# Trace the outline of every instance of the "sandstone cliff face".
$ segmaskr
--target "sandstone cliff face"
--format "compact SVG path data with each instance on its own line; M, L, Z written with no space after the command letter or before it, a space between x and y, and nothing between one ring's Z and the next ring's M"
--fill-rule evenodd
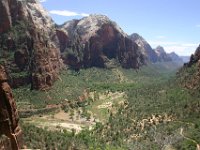
M0 14L3 14L1 15L6 17L1 17L0 22L0 35L3 31L7 31L10 27L11 29L12 22L10 14L9 6L8 1L4 0L2 0L2 2L0 4Z
M148 42L141 36L136 33L132 33L134 34L130 35L130 39L137 44L140 50L145 57L146 60L154 63L160 61L157 59L159 59L156 53L152 48Z
M59 28L59 33L57 33L59 41L66 41L66 46L61 48L63 58L65 63L73 68L78 69L82 67L86 67L85 68L94 66L97 67L110 67L113 62L120 64L123 68L138 68L144 63L143 56L139 50L137 44L130 40L128 36L122 31L120 27L119 27L107 17L102 15L91 15L88 17L86 17L80 20L73 20L66 23Z
M0 67L0 138L0 148L4 149L12 147L13 150L15 150L19 149L22 145L22 132L19 126L18 121L19 123L19 119L18 115L14 98L10 87L7 82L7 77L5 71L5 70L1 65ZM4 138L3 140L2 135L6 136L6 138ZM8 144L12 143L11 144L11 145Z
M11 84L16 83L19 78L19 76L15 77L12 76L13 73L20 75L20 80L26 82L28 78L30 83L32 84L32 88L41 90L49 88L58 76L59 71L62 67L62 60L60 57L60 51L58 47L58 39L57 39L55 26L53 22L46 11L42 7L40 3L36 0L19 1L19 0L4 0L0 2L0 18L4 21L0 23L0 33L2 33L0 37L0 50L2 54L0 57L0 59L5 61L1 62L5 65L7 71L11 79ZM27 76L21 77L21 73L25 74L25 71Z

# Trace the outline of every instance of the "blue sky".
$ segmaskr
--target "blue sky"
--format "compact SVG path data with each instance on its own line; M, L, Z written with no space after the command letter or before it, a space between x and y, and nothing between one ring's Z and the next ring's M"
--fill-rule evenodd
M154 48L159 45L163 46L167 52L174 51L180 55L189 55L194 52L196 48L200 43L200 0L41 0L43 5L49 12L54 21L58 24L62 24L66 21L73 19L79 19L90 14L102 14L107 15L110 19L114 21L128 34L137 33L144 37L151 45Z

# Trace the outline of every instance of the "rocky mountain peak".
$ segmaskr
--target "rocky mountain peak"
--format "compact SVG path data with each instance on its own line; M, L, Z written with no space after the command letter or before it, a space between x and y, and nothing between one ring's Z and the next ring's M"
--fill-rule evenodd
M85 17L79 21L78 25L77 23L77 27L79 30L80 34L82 34L81 31L85 31L86 33L93 34L97 31L105 24L112 24L119 32L125 36L126 36L126 35L122 29L113 21L109 19L106 15L94 14L89 15L91 16Z
M140 46L143 47L148 44L150 46L148 43L143 37L136 33L134 33L130 35L130 37L133 41L137 43L139 47Z
M144 41L144 38L137 33L134 33L130 35L130 38L135 41L138 41L136 40L140 41L138 40L143 41Z
M153 63L158 61L158 60L157 56L155 52L150 45L143 37L136 33L134 33L129 36L131 40L137 44L138 45L141 52L146 58L147 60L145 61L149 61L153 62Z
M94 14L83 18L79 20L73 20L66 23L59 27L59 30L57 30L57 34L61 43L67 43L64 48L62 45L61 51L65 55L63 58L67 64L70 64L78 68L81 66L89 67L93 66L100 67L104 67L111 63L111 59L118 59L119 63L128 68L136 68L140 65L140 61L142 62L139 57L142 55L138 49L136 43L130 40L127 34L125 34L121 28L114 22L104 15L98 15Z
M179 56L177 56L179 55L174 52L172 52L168 54L169 56L172 60L173 61L178 61L183 63L183 61L181 57Z
M90 37L96 35L97 31L102 28L103 25L108 24L109 24L115 27L115 29L119 32L124 36L128 36L124 32L114 21L110 20L107 16L103 15L96 14L92 14L87 17L85 17L80 20L75 20L69 21L63 24L61 28L70 36L77 36L73 34L75 33L70 31L75 30L77 31L75 32L79 35L83 42L88 41Z
M158 45L155 49L155 52L159 55L163 54L161 53L166 53L163 47L159 45L159 47Z
M159 61L165 61L163 62L172 61L172 58L167 54L162 46L157 46L155 50L156 53L158 57Z
M48 27L53 27L51 26L55 24L54 23L49 15L49 14L37 0L30 0L35 2L30 3L32 2L27 1L27 8L29 12L34 18L35 23L41 23L41 25L44 25Z

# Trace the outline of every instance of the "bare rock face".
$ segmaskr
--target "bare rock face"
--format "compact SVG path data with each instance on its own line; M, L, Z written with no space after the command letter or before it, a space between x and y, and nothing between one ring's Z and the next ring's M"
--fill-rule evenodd
M56 30L56 33L58 37L60 49L61 52L64 52L65 49L70 42L70 40L68 36L66 35L68 34L64 34L66 33L61 30Z
M19 118L15 102L11 89L7 82L7 77L5 71L5 70L1 65L0 67L0 138L0 147L5 149L8 148L12 147L13 150L15 150L19 149L22 145L22 132L19 126L18 121L19 123ZM4 134L5 138L2 138Z
M4 32L5 31L6 31L11 28L12 24L11 14L10 12L10 8L9 1L7 0L2 0L0 3L0 15L1 13L0 22L0 34Z
M17 66L18 66L20 70L24 70L24 69L28 62L28 52L26 48L25 49L19 50L16 51L14 55L15 62Z
M172 59L165 51L163 47L159 46L157 48L156 46L155 52L157 53L158 59L158 60L162 62L162 61L165 62L172 61Z
M145 57L146 60L154 63L159 61L159 59L156 53L152 48L148 42L141 36L136 33L132 33L134 34L130 35L130 39L137 44L141 52Z
M54 23L42 6L37 0L28 0L24 1L18 0L2 0L0 3L0 18L4 21L0 21L0 34L3 33L0 37L0 53L4 54L6 55L0 55L0 59L4 59L5 60L4 64L8 73L11 78L11 82L17 80L20 76L16 78L12 77L12 73L16 73L20 75L22 71L27 73L26 79L30 79L29 81L34 89L44 90L49 88L57 78L60 70L63 66L62 60L60 56L60 51L58 45L59 41L56 35L56 29Z
M62 47L62 55L64 62L70 66L75 69L82 67L108 67L114 61L121 65L122 67L129 68L137 68L144 63L143 60L143 56L138 49L138 45L129 39L129 38L121 29L117 24L111 21L108 17L101 15L91 15L88 17L86 17L80 20L73 20L66 23L59 28L60 32L65 33L65 37L67 37L71 40L64 40L60 33L57 35L60 40L67 41L66 47Z
M200 60L200 44L199 46L196 50L194 54L191 55L189 63L187 65L191 66L192 65L196 63Z

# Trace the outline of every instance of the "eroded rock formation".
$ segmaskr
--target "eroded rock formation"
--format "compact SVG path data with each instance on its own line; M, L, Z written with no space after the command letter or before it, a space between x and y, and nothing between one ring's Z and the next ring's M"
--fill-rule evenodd
M162 62L163 60L165 62L172 61L172 59L165 51L163 47L159 46L155 48L155 51L158 57L158 60Z
M19 125L19 118L17 110L15 101L10 87L8 83L7 82L7 76L4 67L0 66L0 148L3 149L7 150L7 149L12 147L13 150L15 150L19 149L22 145L22 132Z
M56 79L60 70L63 66L62 60L60 56L60 51L58 45L58 40L56 35L56 31L54 23L42 6L37 0L29 0L25 1L13 0L2 0L0 3L0 17L2 21L0 21L0 52L3 55L0 55L0 59L4 60L1 64L3 63L11 79L10 82L15 81L20 78L29 79L29 83L32 83L32 88L41 90L49 88ZM26 76L21 76L22 72L24 75L26 71ZM14 74L19 76L12 76L13 72ZM20 81L28 81L24 80L20 79Z
M156 52L155 52L147 41L141 36L136 33L135 33L131 35L130 34L130 39L137 44L140 50L145 57L145 60L147 60L147 63L149 61L154 63L159 61L159 59Z
M200 60L200 45L199 45L196 50L194 54L191 55L189 63L186 64L189 66L189 67L196 63Z
M57 34L60 41L67 41L66 47L62 47L62 55L64 62L73 68L77 69L81 67L85 67L85 68L94 66L97 67L110 67L114 62L119 64L125 68L138 68L144 63L143 56L139 50L137 44L130 40L129 38L121 29L117 24L111 21L108 17L101 15L91 15L88 17L86 17L80 20L74 20L67 22L61 26ZM66 36L67 37L71 40L67 40Z

